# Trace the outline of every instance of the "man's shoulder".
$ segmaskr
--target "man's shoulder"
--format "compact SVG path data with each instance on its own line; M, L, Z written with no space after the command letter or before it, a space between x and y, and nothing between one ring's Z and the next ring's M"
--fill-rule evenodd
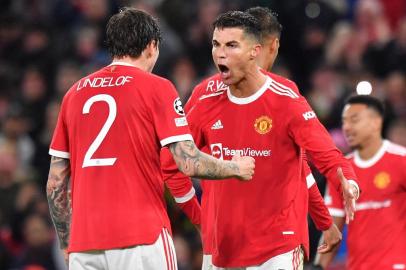
M200 94L199 96L205 95L218 92L224 91L228 89L228 86L223 83L218 73L215 74L205 79L201 82L195 87L194 92L199 92L194 94Z
M388 165L391 169L395 171L395 170L400 169L400 171L404 171L404 167L406 166L406 148L403 146L392 142L387 140L385 140L385 154L382 158L385 160L385 164L389 164ZM396 166L391 166L394 164L399 164Z
M273 74L273 73L268 72L265 74L269 77L268 81L269 85L268 86L268 93L270 93L274 101L279 101L284 104L286 105L286 102L297 101L301 99L302 98L295 83L285 78L278 75Z
M285 89L292 91L297 95L300 95L300 93L296 83L289 79L280 75L270 72L266 72L266 73L272 80L271 86L272 85L277 89L281 91L284 89L287 90Z
M210 93L201 95L194 103L192 107L190 109L190 115L200 114L205 115L215 113L216 109L217 109L221 106L220 104L225 101L227 100L227 91L217 91L219 92Z
M406 157L406 147L400 145L387 140L386 142L385 140L386 146L386 147L385 151L391 155L403 158L404 160Z

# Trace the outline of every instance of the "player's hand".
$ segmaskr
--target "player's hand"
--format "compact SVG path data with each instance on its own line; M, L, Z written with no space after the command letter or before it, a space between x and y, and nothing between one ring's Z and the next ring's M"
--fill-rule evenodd
M241 156L237 154L233 156L232 161L236 163L238 167L238 173L236 176L238 179L247 181L248 180L252 179L252 177L254 173L255 163L255 159L251 157L247 156Z
M355 202L359 195L358 193L358 189L346 179L343 173L341 168L338 168L337 173L338 177L340 180L342 186L344 202L345 206L346 220L346 224L347 224L354 219L355 211Z
M333 223L328 230L323 231L323 240L324 240L323 244L318 247L317 249L318 253L323 253L321 254L327 253L331 251L340 243L342 239L342 235L340 231L337 226Z

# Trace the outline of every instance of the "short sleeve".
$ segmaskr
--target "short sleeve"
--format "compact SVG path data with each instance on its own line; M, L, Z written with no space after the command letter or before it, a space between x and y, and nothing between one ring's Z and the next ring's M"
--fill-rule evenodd
M66 96L62 102L61 108L59 113L57 123L53 135L49 151L49 154L53 156L68 159L70 158L69 140L68 129L66 123Z
M154 95L150 110L152 115L153 123L158 137L162 147L171 143L188 140L194 141L190 133L188 125L180 98L179 98L174 86L168 80L162 80L154 86L158 89L154 89Z

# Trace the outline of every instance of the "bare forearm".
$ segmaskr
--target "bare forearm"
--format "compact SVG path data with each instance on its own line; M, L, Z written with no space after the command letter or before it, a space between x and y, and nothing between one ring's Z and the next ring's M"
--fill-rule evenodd
M69 160L55 157L52 157L51 160L50 170L47 183L47 196L50 212L51 217L55 226L56 231L59 239L61 248L64 249L68 246L70 225L71 213L68 195L68 186L70 175L70 167Z
M180 171L189 176L207 179L223 179L233 177L240 174L239 168L234 162L219 160L198 150L194 143L191 141L184 141L182 142L174 143L169 146L175 161Z

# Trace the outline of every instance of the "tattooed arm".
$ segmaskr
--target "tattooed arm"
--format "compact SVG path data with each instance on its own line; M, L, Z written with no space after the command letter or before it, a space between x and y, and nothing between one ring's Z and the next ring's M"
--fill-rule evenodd
M233 157L232 161L225 161L217 159L198 150L193 141L181 141L169 145L169 148L178 167L181 172L189 176L207 179L222 179L234 177L244 180L248 180L251 179L254 172L255 160L251 157L243 157L237 156Z
M70 163L69 159L65 159L53 156L51 158L50 169L47 184L47 196L50 212L60 243L61 249L66 249L68 245L69 239L71 212L68 195L68 185L71 173L70 168Z

